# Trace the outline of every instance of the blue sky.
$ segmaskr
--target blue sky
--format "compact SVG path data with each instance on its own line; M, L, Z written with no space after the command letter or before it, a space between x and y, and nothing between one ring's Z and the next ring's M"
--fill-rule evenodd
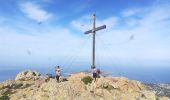
M113 66L117 65L124 66L131 66L135 67L139 66L146 67L170 67L170 9L170 0L104 0L59 0L1 0L0 3L0 67L3 68L4 66L11 67L36 67L60 65L67 66L73 61L75 62L72 64L76 66L91 65L91 35L83 35L84 31L91 29L92 25L92 14L96 12L97 18L97 27L104 24L107 25L107 29L97 32L97 45L96 49L97 55L97 65L104 66ZM38 24L40 22L43 24Z

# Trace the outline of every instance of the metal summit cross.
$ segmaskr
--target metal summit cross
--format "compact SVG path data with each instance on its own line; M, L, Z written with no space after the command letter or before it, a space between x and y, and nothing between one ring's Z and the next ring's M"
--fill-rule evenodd
M92 33L93 35L92 48L92 64L91 68L96 67L95 64L95 37L96 31L98 31L106 28L106 25L103 25L96 28L96 16L97 15L93 14L93 29L87 31L83 34L87 34Z

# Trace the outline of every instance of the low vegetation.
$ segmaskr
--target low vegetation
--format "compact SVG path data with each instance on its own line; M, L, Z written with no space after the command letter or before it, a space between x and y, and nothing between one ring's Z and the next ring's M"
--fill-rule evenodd
M85 76L87 77L83 77L82 80L84 83L85 84L87 85L88 83L92 83L92 79L93 80L91 76Z
M10 100L9 96L3 95L5 96L1 96L0 99L1 100Z

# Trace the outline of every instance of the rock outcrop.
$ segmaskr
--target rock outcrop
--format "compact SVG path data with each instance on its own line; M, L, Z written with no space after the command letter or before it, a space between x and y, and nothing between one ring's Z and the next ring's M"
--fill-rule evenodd
M24 74L24 72L19 73L16 78L15 80L6 81L0 84L0 100L3 98L6 98L6 100L10 99L11 100L169 100L169 98L167 97L158 97L154 92L147 89L145 85L138 81L132 80L130 80L124 77L104 77L98 78L96 82L93 81L86 84L84 80L81 80L85 77L88 79L85 81L89 81L88 78L91 78L91 75L82 72L78 73L72 75L66 79L65 78L63 79L68 81L62 81L58 84L55 79L51 78L47 80L47 78L43 76L39 77L41 75L38 73L34 74L30 74L34 72L32 71L26 71L30 73Z
M17 75L15 79L16 80L28 81L29 80L35 80L40 79L38 78L42 75L41 74L35 71L27 70L29 71L23 71L18 74Z

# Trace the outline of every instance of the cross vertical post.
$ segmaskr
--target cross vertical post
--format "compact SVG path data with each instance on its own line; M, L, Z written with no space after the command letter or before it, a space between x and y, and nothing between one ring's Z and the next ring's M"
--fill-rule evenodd
M92 67L91 65L92 68L95 67L95 33L96 35L95 25L96 15L94 13L93 18L93 36L92 49Z
M92 33L93 37L91 38L93 39L92 44L92 63L91 68L92 68L96 67L95 62L95 55L96 57L95 52L95 46L96 42L95 39L96 31L98 31L106 28L106 25L100 26L96 28L96 16L97 15L93 14L93 28L92 29L85 32L84 34L87 34Z

